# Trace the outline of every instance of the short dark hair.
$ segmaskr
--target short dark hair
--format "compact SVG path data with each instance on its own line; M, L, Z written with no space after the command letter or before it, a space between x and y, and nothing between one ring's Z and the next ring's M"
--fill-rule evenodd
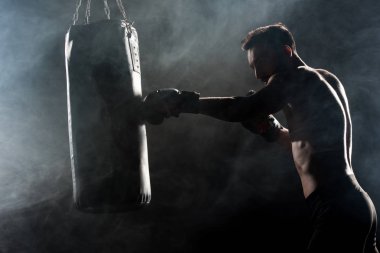
M292 33L288 29L283 23L276 23L276 24L260 27L253 30L249 32L245 39L242 40L242 44L241 48L244 50L248 50L258 44L268 44L272 46L280 46L287 45L296 51L296 45Z

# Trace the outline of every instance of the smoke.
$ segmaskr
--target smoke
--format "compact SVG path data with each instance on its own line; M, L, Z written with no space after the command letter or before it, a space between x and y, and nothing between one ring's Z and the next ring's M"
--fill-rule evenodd
M67 127L66 90L64 59L64 35L71 24L76 1L40 0L1 0L0 5L0 64L0 203L1 229L0 252L126 252L188 251L202 244L223 248L223 241L248 246L237 238L243 234L239 229L231 229L232 223L251 230L249 243L255 238L256 245L272 240L267 227L276 226L279 232L286 232L284 224L292 223L292 228L302 228L305 213L300 185L289 154L251 134L239 125L224 122L198 115L181 115L179 119L170 119L159 126L147 126L152 189L152 205L140 212L111 215L92 215L80 213L71 207L71 177ZM189 1L181 0L141 1L125 1L127 14L139 33L143 89L144 94L155 89L167 87L199 91L202 96L220 96L243 95L250 89L260 89L263 85L255 80L248 66L245 53L240 48L240 41L252 28L281 21L287 25L294 34L300 56L309 66L330 69L342 82L349 98L353 123L353 163L360 182L369 193L377 206L380 201L377 166L380 134L377 125L380 112L378 80L379 58L379 30L378 1L361 1L360 5L355 1L314 1L199 0ZM279 240L294 252L303 247L292 238L304 238L305 234L301 231L284 233ZM102 2L93 0L91 22L104 18ZM114 1L110 1L111 17L120 18L120 13ZM83 22L83 3L79 22ZM274 212L281 209L281 216Z
M47 56L45 50L52 47L52 43L58 34L52 27L49 20L49 15L43 16L36 7L32 8L26 3L2 1L0 18L3 28L0 32L1 47L0 52L1 65L0 86L1 92L0 101L1 113L0 130L1 153L0 166L1 170L0 189L2 193L0 201L0 210L10 210L27 206L46 199L59 195L59 190L55 189L54 181L60 177L59 173L54 173L51 168L57 168L57 164L61 166L65 159L60 155L58 142L55 138L54 127L43 123L52 119L47 118L57 106L44 107L44 102L48 101L51 93L43 86L52 79L55 73L53 68L41 67ZM45 184L46 181L52 181L53 184ZM47 78L42 79L42 75Z

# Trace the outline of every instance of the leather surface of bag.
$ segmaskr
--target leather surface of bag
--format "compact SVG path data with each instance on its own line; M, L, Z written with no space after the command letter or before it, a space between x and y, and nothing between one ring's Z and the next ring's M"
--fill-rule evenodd
M66 35L66 62L67 96L70 150L74 201L76 207L83 211L94 212L112 212L132 210L143 206L149 203L151 198L146 132L145 126L139 118L142 95L138 39L136 30L125 21L121 20L104 20L84 25L72 25Z

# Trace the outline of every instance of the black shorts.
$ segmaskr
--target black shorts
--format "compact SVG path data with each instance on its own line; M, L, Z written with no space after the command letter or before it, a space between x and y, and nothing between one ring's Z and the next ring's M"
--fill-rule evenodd
M309 242L307 252L329 253L330 252L344 253L348 252L357 253L378 253L376 246L376 233L377 219L375 207L367 193L359 187L352 187L339 194L326 193L318 189L311 193L306 199L312 213L312 218L313 232Z

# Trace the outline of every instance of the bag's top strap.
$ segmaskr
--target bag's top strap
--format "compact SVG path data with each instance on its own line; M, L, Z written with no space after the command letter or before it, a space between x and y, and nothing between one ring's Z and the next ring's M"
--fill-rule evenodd
M90 23L91 9L91 0L87 0L87 2L85 14L85 24L89 24ZM78 21L79 17L79 11L82 4L82 0L77 0L76 9L73 18L73 25L76 25ZM126 11L123 5L122 0L115 0L123 18L123 20L124 20L129 23L127 20L127 16ZM104 5L104 9L107 19L110 19L110 9L108 4L108 0L103 0Z

